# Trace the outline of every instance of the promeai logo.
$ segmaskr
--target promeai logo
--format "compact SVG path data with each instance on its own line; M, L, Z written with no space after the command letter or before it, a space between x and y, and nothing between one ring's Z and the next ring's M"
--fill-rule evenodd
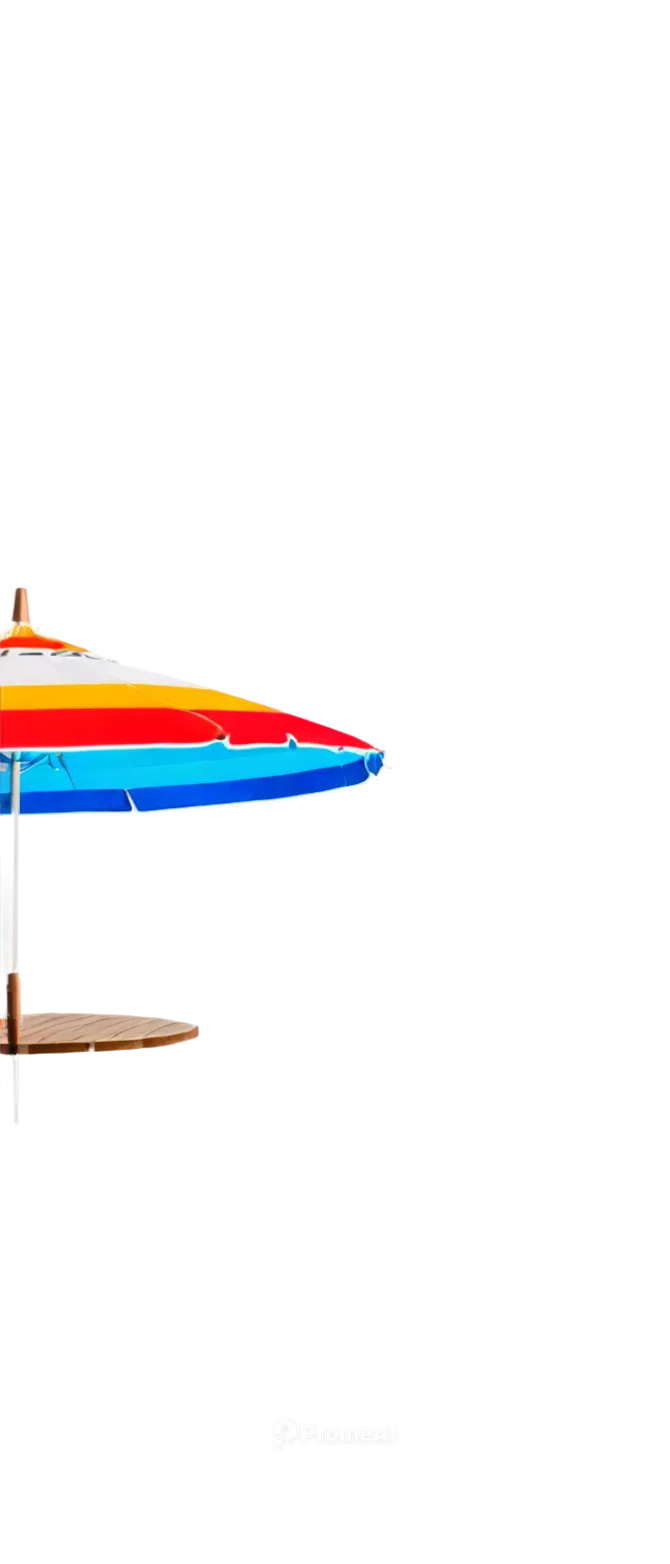
M272 1441L276 1450L279 1450L292 1439L296 1439L297 1433L297 1426L296 1419L285 1414L283 1417L277 1417L272 1424L272 1434L274 1434Z
M324 1452L345 1446L362 1445L380 1453L390 1445L398 1444L398 1419L388 1420L378 1416L374 1422L318 1423L310 1417L292 1418L289 1412L283 1412L282 1416L272 1420L272 1449L282 1450L283 1445L297 1443L296 1448L311 1448L318 1444Z

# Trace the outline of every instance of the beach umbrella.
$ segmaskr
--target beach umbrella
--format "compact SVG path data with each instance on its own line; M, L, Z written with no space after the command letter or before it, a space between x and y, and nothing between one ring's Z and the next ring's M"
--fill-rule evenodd
M37 633L30 624L26 590L20 587L15 596L12 627L0 639L0 813L12 815L10 859L12 888L1 937L6 978L7 1012L0 1048L15 1057L15 1119L17 1115L18 1053L147 1046L197 1034L197 1028L153 1018L111 1017L26 1017L22 1028L18 952L18 855L20 815L39 813L148 811L282 797L359 784L380 771L384 753L371 744L340 731L243 698L119 664L76 645Z

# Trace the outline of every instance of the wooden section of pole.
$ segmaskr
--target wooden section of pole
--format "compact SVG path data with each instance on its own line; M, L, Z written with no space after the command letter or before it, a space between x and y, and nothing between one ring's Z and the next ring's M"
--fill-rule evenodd
M7 990L7 1028L8 1052L12 1054L18 1053L21 1024L21 989L20 978L17 972L8 973Z

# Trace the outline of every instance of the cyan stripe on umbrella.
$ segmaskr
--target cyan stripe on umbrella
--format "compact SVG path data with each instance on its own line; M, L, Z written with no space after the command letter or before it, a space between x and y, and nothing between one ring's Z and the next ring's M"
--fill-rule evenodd
M63 758L53 755L22 767L21 790L25 793L120 788L131 790L147 785L178 788L190 784L242 781L257 777L291 775L317 770L340 769L356 758L351 752L299 746L270 746L245 750L233 750L219 742L197 749L121 750L69 752ZM367 756L370 770L378 756Z

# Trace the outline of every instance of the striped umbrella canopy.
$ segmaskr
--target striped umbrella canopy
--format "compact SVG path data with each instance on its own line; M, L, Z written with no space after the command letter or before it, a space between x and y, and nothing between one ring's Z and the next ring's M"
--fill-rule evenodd
M118 664L71 643L37 633L30 624L26 591L16 592L12 627L0 640L0 814L12 813L12 891L10 919L0 927L0 964L7 975L6 1050L14 1055L14 1119L18 1123L18 1055L21 1026L21 988L18 970L18 909L19 819L22 814L91 811L141 811L273 798L355 785L381 770L384 753L364 740L249 700ZM147 1036L155 1041L157 1032L180 1024L151 1022ZM79 1022L116 1023L125 1018L79 1017ZM114 1045L125 1046L126 1027Z
M124 666L71 643L39 634L30 626L26 589L16 591L13 625L0 640L0 809L10 810L11 770L20 771L20 813L151 810L273 798L355 785L381 769L384 752L367 742L334 729L255 702L173 678Z

